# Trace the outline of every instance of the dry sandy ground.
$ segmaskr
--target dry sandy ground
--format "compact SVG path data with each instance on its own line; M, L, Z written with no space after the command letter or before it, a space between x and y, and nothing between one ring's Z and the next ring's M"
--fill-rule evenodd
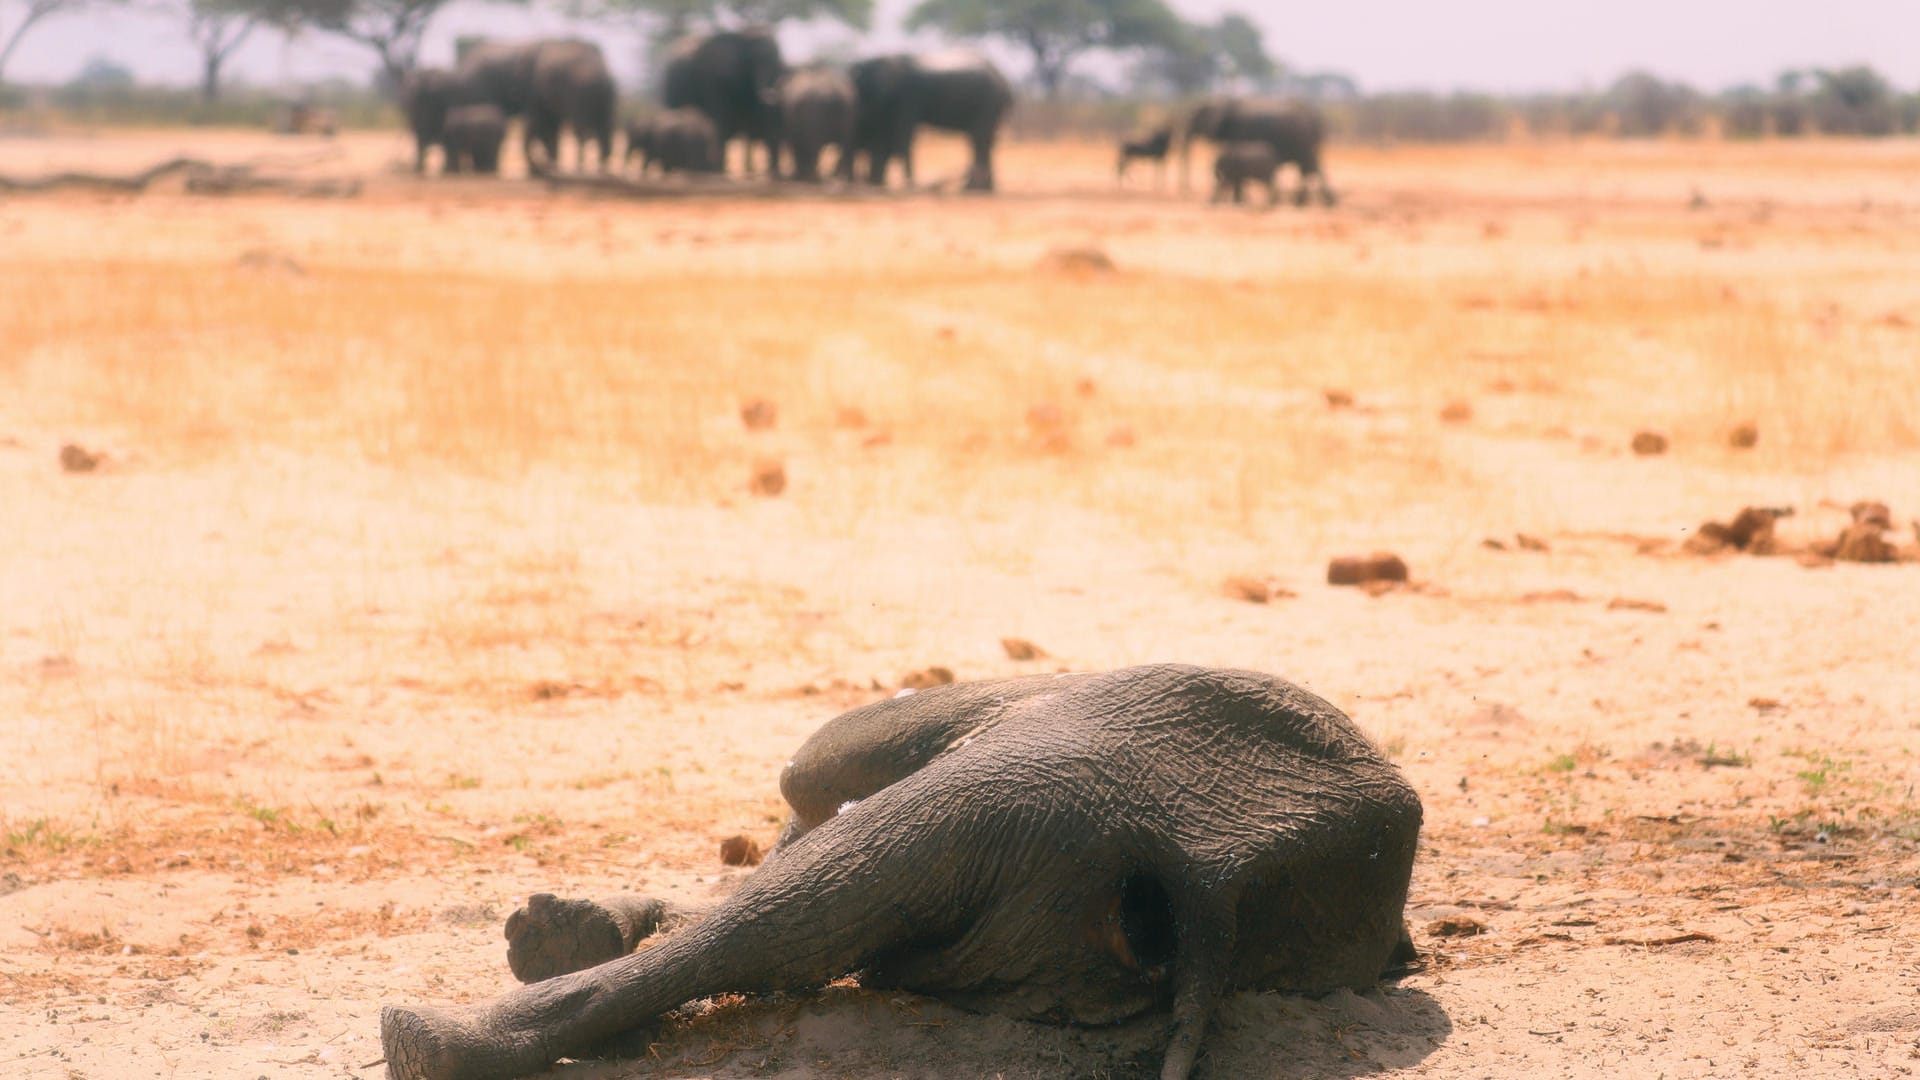
M381 1003L478 1001L508 986L498 923L530 891L721 896L741 874L718 863L720 837L777 833L776 769L818 722L938 663L966 678L1177 659L1286 674L1348 710L1409 773L1428 809L1409 917L1428 965L1393 988L1321 1000L1245 995L1225 1007L1200 1070L1207 1077L1896 1076L1920 1069L1919 567L1685 552L1692 529L1749 505L1789 505L1788 546L1833 537L1859 498L1889 502L1904 544L1920 495L1920 146L1606 146L1337 151L1338 211L1241 212L1109 185L1102 147L1010 147L1001 199L634 203L551 197L520 182L413 183L399 138L357 136L306 170L373 177L354 201L69 195L0 199L0 1075L36 1077L375 1077ZM1042 1029L842 985L820 994L704 1004L647 1038L639 1060L567 1067L567 1076L1131 1076L1157 1071L1158 1021L1107 1030ZM311 148L244 134L149 134L0 140L0 171L136 167L185 149L226 161ZM1415 585L1374 595L1323 584L1328 557L1378 548L1405 556ZM756 498L747 479L762 461L784 467L785 491ZM739 406L758 396L778 406L772 430L747 431ZM1079 269L1046 253L1091 245L1118 269ZM1238 576L1282 590L1261 605L1222 592ZM62 471L66 442L104 457L92 472ZM1034 640L1048 658L1010 661L1002 637ZM1642 428L1671 440L1657 457L1627 450ZM1484 933L1441 936L1461 916Z

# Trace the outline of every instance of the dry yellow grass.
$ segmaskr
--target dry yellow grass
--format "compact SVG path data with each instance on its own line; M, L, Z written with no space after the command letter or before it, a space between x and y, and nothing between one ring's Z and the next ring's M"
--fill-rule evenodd
M1886 881L1913 866L1911 606L1889 603L1912 569L1804 571L1776 559L1711 565L1642 558L1607 534L1665 537L1746 504L1796 503L1795 537L1829 531L1836 504L1871 495L1920 513L1920 148L1888 144L1339 150L1339 211L1252 213L1110 186L1102 146L1010 146L1003 199L643 205L554 198L519 183L422 185L384 175L398 143L359 138L330 167L378 174L357 202L66 197L0 200L0 716L0 865L36 887L35 925L77 935L122 915L61 880L194 889L209 905L288 881L355 914L310 928L289 902L266 938L391 955L470 981L473 963L439 956L421 909L552 885L705 888L719 835L775 832L774 769L820 719L931 663L971 676L1172 659L1241 664L1299 677L1354 713L1406 763L1430 806L1420 905L1507 892L1529 913L1585 889L1640 890L1623 920L1700 922L1680 883L1759 888L1719 862L1662 884L1632 849L1681 850L1633 820L1686 810L1734 838L1842 821ZM199 137L213 157L262 153L267 139L214 133L0 145L0 169L134 166ZM261 939L173 904L111 935L157 952L182 933L219 958L250 953ZM1430 592L1371 599L1318 584L1329 555L1398 550ZM332 1016L357 1033L389 983L341 959ZM1736 748L1746 767L1675 773L1648 747L1683 736ZM1045 253L1090 244L1112 256L1115 272L1060 271ZM1548 554L1490 555L1480 539L1520 531L1549 537ZM1261 606L1221 598L1235 575L1299 593ZM98 473L62 474L56 452L68 440L107 454ZM780 460L789 483L776 499L748 493L755 462ZM749 432L738 411L752 397L777 404L777 425ZM1627 443L1642 428L1670 438L1665 456L1635 459ZM1000 640L1034 640L1059 661L1010 662ZM7 977L57 997L54 969L22 965ZM0 1024L0 1052L34 1049L26 1021ZM1754 725L1754 696L1790 700L1789 718ZM1605 610L1609 597L1661 602L1669 613ZM1758 445L1736 450L1727 433L1751 419ZM935 144L927 172L952 170L954 147Z

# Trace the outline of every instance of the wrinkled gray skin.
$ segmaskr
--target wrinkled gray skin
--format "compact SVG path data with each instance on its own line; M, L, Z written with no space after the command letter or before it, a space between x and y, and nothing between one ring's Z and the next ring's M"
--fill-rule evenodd
M1218 203L1231 199L1236 205L1246 202L1244 188L1249 183L1263 185L1267 190L1269 207L1280 201L1276 175L1280 162L1271 146L1264 142L1240 141L1226 144L1219 151L1214 166L1215 184L1211 202Z
M547 39L523 42L483 42L465 50L453 74L472 99L496 105L507 115L524 117L523 148L530 172L537 174L558 167L561 129L570 128L577 142L576 169L584 170L588 142L597 143L600 170L607 171L611 159L617 95L615 85L598 45L574 39Z
M859 108L855 142L857 149L868 157L868 181L875 185L884 184L889 163L898 157L908 186L914 183L912 145L918 125L959 132L969 140L972 156L966 180L967 190L990 191L995 187L992 156L999 129L1013 103L1012 89L1003 75L987 57L969 49L948 49L911 55L897 54L862 60L849 69L858 95Z
M458 106L448 111L443 128L444 172L452 174L470 170L482 174L498 174L500 154L506 135L506 116L497 106L480 104Z
M856 117L856 93L851 79L845 73L821 66L793 70L782 79L777 91L781 109L781 131L792 162L792 179L807 182L820 181L820 158L825 148L832 146L837 152L835 175L841 180L853 179L853 140Z
M723 170L720 144L713 123L703 113L693 109L667 110L644 120L634 121L627 126L627 146L624 161L630 167L635 157L640 157L640 175L644 177L656 165L663 174L677 172L700 173L717 173Z
M1165 160L1169 152L1174 132L1171 124L1163 124L1154 128L1135 133L1120 143L1116 174L1117 181L1124 181L1130 163L1137 158L1154 161L1156 172L1156 187L1164 183Z
M668 109L695 108L707 115L715 126L723 150L735 137L746 137L745 168L753 172L753 143L765 144L769 160L768 174L779 175L780 118L776 87L787 70L777 42L769 32L757 29L717 32L680 40L669 51L663 82L663 100Z
M1421 818L1420 800L1402 776L1332 705L1284 681L1256 673L1167 665L940 687L843 713L809 739L780 777L793 817L773 855L712 913L634 953L628 951L671 913L634 899L600 904L539 898L509 920L510 963L527 978L562 973L475 1007L385 1007L381 1028L389 1077L399 1080L493 1080L539 1071L559 1057L580 1055L689 1001L726 992L799 991L856 971L867 985L927 993L970 1008L1053 1022L1104 1024L1170 1005L1172 1028L1162 1078L1188 1078L1216 999L1232 990L1318 992L1370 986L1412 954L1402 917Z
M1194 139L1205 139L1222 145L1244 141L1262 142L1271 147L1281 165L1292 164L1298 168L1301 179L1295 202L1303 206L1308 200L1310 187L1316 186L1322 204L1331 206L1337 201L1326 179L1320 158L1326 132L1324 121L1317 109L1306 103L1253 98L1215 97L1199 103L1189 115L1181 134L1181 189L1189 190L1189 152Z
M409 73L401 87L400 103L416 142L415 173L424 174L428 151L433 146L442 145L447 114L452 109L479 101L478 95L451 71L435 68L421 68Z

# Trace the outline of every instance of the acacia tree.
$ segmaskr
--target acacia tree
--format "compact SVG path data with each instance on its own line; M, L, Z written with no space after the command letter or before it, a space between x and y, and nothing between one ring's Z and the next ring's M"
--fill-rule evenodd
M221 85L221 72L226 61L263 22L274 21L274 11L246 0L183 0L180 11L186 16L189 35L201 55L201 95L203 101L212 102L218 98Z
M98 0L23 0L18 4L5 0L0 0L0 84L4 83L6 66L24 38L33 27L52 16L77 11ZM16 6L20 9L18 15L9 17L7 13Z
M1260 29L1246 15L1231 11L1212 23L1179 22L1165 38L1148 49L1137 72L1147 80L1162 84L1179 96L1188 96L1212 90L1225 83L1236 89L1269 84L1280 68L1265 50Z
M282 9L289 20L349 40L373 50L380 64L379 77L382 85L390 91L397 89L416 64L422 41L431 21L449 0L239 0L252 6L271 5Z
M1026 49L1032 55L1034 75L1047 98L1056 98L1070 65L1088 51L1148 49L1178 41L1183 24L1163 0L922 0L908 15L906 25L909 30L932 29L957 37L999 37Z
M644 18L654 22L654 38L669 39L698 27L753 26L776 26L783 22L828 18L858 29L866 29L871 23L874 0L571 0L569 8L577 13L609 19Z

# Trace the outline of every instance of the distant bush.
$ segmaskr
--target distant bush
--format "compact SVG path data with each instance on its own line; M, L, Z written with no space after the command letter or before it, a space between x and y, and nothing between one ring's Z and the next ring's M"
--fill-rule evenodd
M111 78L96 77L78 79L58 87L29 88L12 85L0 87L0 122L29 120L123 127L208 126L270 128L287 107L297 102L334 110L343 129L391 129L404 124L396 106L370 89L343 82L326 83L279 92L236 84L225 89L219 100L205 102L196 88L142 85Z

